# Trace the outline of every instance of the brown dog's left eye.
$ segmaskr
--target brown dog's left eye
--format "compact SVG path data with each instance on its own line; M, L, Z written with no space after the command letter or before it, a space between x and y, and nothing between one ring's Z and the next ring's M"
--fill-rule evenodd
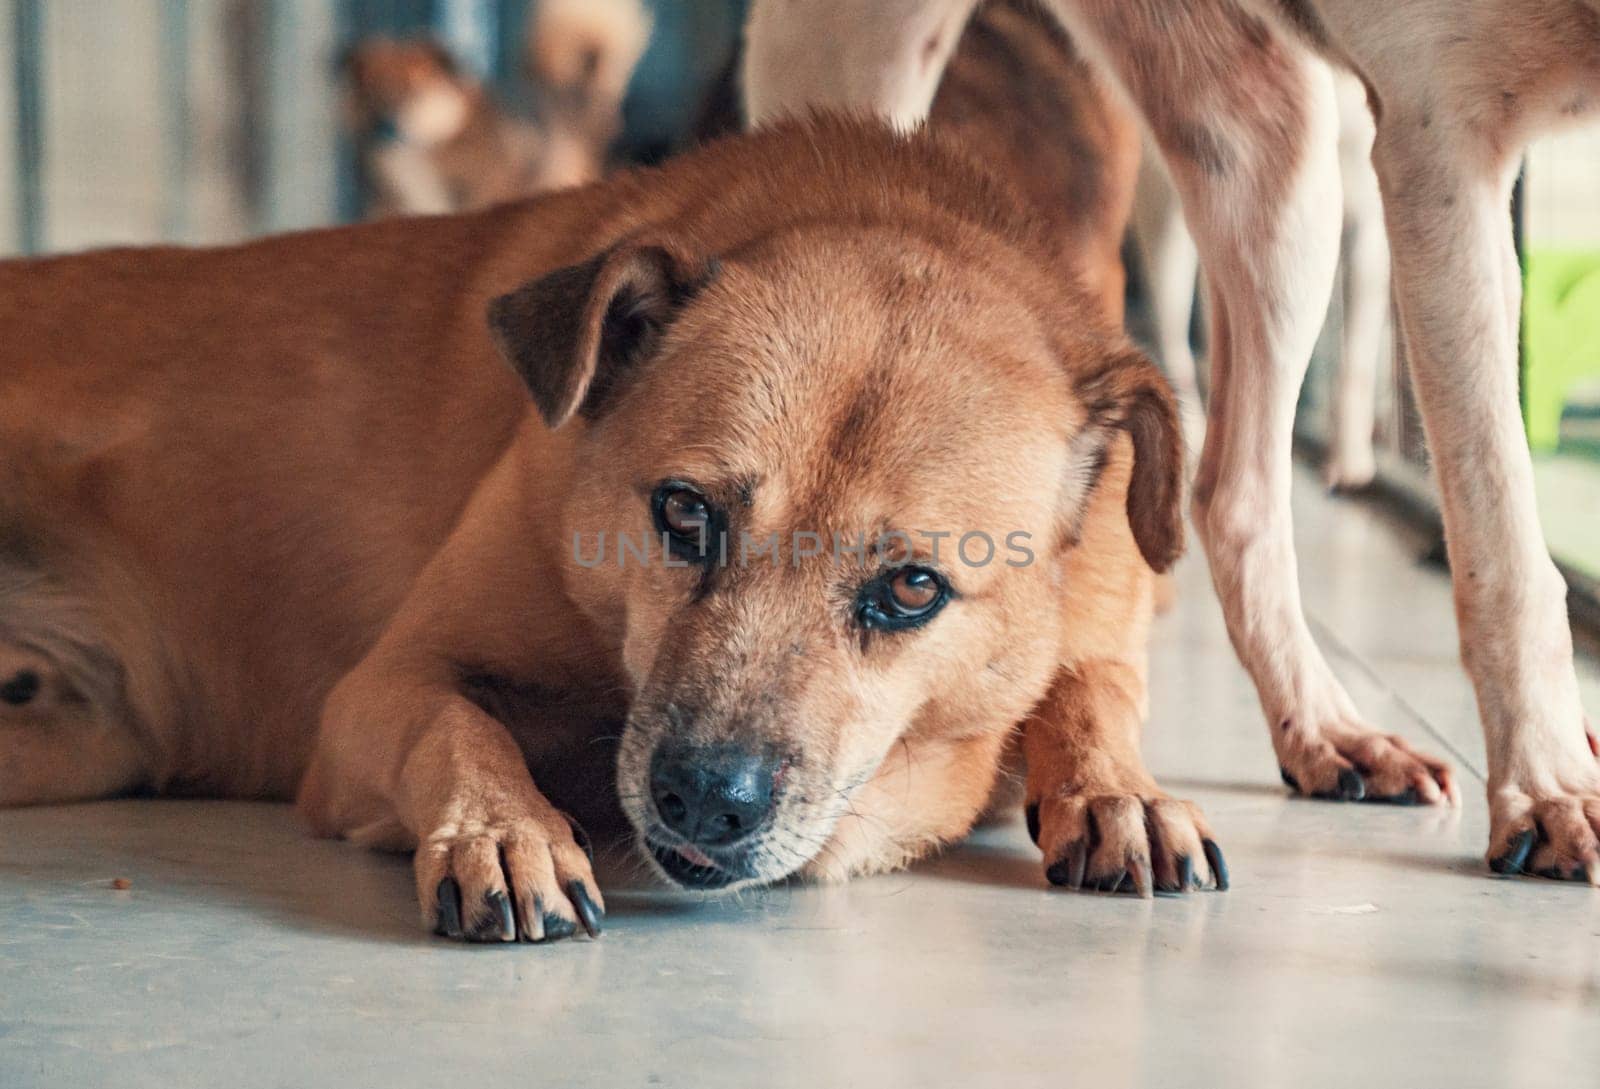
M705 528L709 519L709 509L703 497L685 489L677 489L667 493L663 498L661 511L664 524L669 532L687 538L698 538Z
M931 607L943 591L937 574L922 568L906 568L899 571L891 578L889 588L897 607L907 613L919 613Z
M678 557L697 561L705 561L710 554L710 544L719 522L718 513L707 498L694 488L682 483L667 482L656 488L652 504L657 529L666 535L669 547Z
M857 609L858 620L866 627L887 630L899 630L914 627L926 622L941 609L950 597L950 586L940 574L925 567L907 566L893 569L869 583L862 590Z

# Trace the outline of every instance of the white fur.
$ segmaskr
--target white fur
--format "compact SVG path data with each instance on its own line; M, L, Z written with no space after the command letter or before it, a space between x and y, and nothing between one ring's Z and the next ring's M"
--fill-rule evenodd
M406 141L422 148L437 147L456 137L465 125L471 113L471 101L463 89L450 82L438 80L409 96L400 104L396 114L396 126Z
M1157 356L1179 397L1187 439L1197 447L1204 434L1200 370L1190 340L1200 262L1198 251L1188 231L1175 190L1153 142L1145 139L1129 228L1138 247Z
M769 0L752 4L745 33L745 113L753 125L817 107L872 110L905 129L925 120L941 77L976 0Z
M1331 37L1331 53L1358 68L1383 107L1373 154L1394 252L1395 292L1443 497L1466 668L1474 681L1488 747L1493 824L1490 855L1537 819L1546 841L1529 866L1593 858L1595 839L1581 805L1600 806L1600 767L1586 745L1560 577L1548 557L1537 520L1531 466L1517 408L1516 334L1520 287L1506 209L1514 162L1526 140L1576 103L1600 100L1599 81L1545 91L1498 116L1483 106L1500 98L1491 65L1549 25L1565 0L1322 0L1311 5ZM1184 69L1184 51L1201 48L1218 3L1163 6L1169 0L1050 0L1084 53L1111 70L1151 123L1162 107L1212 126L1239 156L1230 170L1209 172L1184 155L1184 133L1155 126L1207 272L1213 333L1210 423L1195 491L1195 514L1236 648L1256 683L1282 763L1322 773L1355 760L1401 771L1433 801L1449 776L1363 723L1313 642L1302 614L1289 518L1291 426L1298 388L1331 290L1345 203L1340 191L1338 111L1329 74L1305 54L1291 95L1304 109L1288 187L1278 185L1284 165L1232 116L1212 106L1227 94ZM970 14L971 0L892 0L874 5L832 0L756 0L749 22L745 83L749 115L757 122L815 104L872 108L907 126L924 118L952 44L940 38ZM1356 240L1355 290L1371 302L1382 269L1364 233ZM1358 306L1345 350L1371 354L1374 306ZM1353 397L1341 405L1345 438L1370 430L1370 407ZM1134 57L1157 85L1139 102ZM1174 14L1196 40L1162 37ZM1248 0L1260 17L1273 18L1276 3ZM1145 28L1139 40L1118 40L1129 27ZM1567 48L1597 47L1569 33ZM1550 40L1551 62L1571 60ZM1552 834L1557 817L1579 828ZM1355 194L1370 220L1370 194Z
M539 0L529 27L529 41L546 40L556 45L557 53L548 59L557 71L539 73L543 78L564 86L582 70L584 50L594 50L594 70L586 88L596 104L611 105L621 102L635 68L647 48L654 21L640 0Z
M1334 73L1340 123L1339 158L1344 200L1343 295L1344 301L1340 353L1333 383L1328 452L1322 475L1329 487L1360 487L1372 482L1376 471L1373 440L1377 383L1384 372L1381 363L1393 353L1386 352L1390 307L1390 262L1379 183L1370 158L1376 128L1361 83L1348 73Z
M1340 353L1333 373L1328 449L1322 477L1330 488L1359 488L1371 482L1376 470L1373 438L1376 415L1376 391L1387 355L1390 300L1389 255L1377 178L1370 159L1375 127L1361 83L1348 73L1334 72L1339 118L1339 158L1344 200L1343 307ZM1194 422L1201 396L1197 365L1189 340L1200 257L1184 223L1181 207L1155 145L1148 140L1139 175L1131 227L1146 281L1156 352L1184 407L1186 430L1195 439L1202 433Z

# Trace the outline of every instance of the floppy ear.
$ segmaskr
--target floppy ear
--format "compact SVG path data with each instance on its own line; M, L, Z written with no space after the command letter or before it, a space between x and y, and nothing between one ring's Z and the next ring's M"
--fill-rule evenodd
M1127 432L1133 442L1134 462L1126 500L1127 517L1136 542L1147 564L1158 573L1167 570L1181 554L1183 546L1182 490L1185 469L1183 437L1175 398L1164 375L1140 351L1124 348L1076 380L1076 388L1089 416L1077 442L1091 448L1085 451L1096 466L1103 464L1105 446L1117 431Z
M583 263L559 269L494 300L489 306L488 324L499 349L524 382L548 427L557 429L577 413L593 419L626 373L651 353L680 309L715 273L715 261L690 261L658 245L624 245Z

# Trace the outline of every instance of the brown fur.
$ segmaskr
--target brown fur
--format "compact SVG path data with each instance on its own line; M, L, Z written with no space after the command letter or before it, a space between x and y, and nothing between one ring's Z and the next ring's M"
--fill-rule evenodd
M944 74L930 111L929 122L1017 187L1046 222L1062 256L1076 265L1087 286L1114 323L1122 321L1125 277L1120 251L1131 212L1140 152L1138 124L1079 55L1058 22L1024 0L1006 0L983 5L971 19Z
M895 139L874 125L819 119L709 146L663 168L484 213L311 232L228 249L120 251L0 264L0 635L7 654L42 657L64 701L0 708L0 803L83 798L135 787L271 798L294 795L320 832L415 849L423 912L451 933L540 940L593 921L594 879L561 811L590 821L620 807L642 827L641 766L662 734L782 747L791 765L775 827L748 877L769 880L800 867L837 875L897 865L965 832L988 796L1004 740L1027 718L1031 796L1051 797L1061 745L1137 747L1152 574L1178 552L1178 430L1171 395L1071 282L1014 197L927 136ZM1037 563L950 568L960 597L922 630L868 635L851 627L849 569L821 562L712 568L578 564L574 539L649 528L648 490L663 477L696 480L751 531L925 529L1028 531ZM459 889L462 927L435 915L440 887ZM513 368L497 359L485 311Z
M1047 229L1045 236L1060 262L1072 268L1114 325L1122 323L1126 277L1120 251L1131 213L1140 153L1138 124L1079 55L1059 23L1027 0L991 0L976 11L962 33L930 109L928 124L1015 187ZM695 127L703 140L739 130L738 57L731 59L706 99Z

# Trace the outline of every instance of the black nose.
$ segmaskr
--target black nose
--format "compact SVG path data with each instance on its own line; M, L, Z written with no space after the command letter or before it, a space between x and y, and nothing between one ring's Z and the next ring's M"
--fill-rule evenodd
M734 746L683 746L667 744L657 749L651 763L651 794L664 825L693 844L710 847L728 846L746 837L760 827L773 808L774 778L780 762L774 757L753 753Z

